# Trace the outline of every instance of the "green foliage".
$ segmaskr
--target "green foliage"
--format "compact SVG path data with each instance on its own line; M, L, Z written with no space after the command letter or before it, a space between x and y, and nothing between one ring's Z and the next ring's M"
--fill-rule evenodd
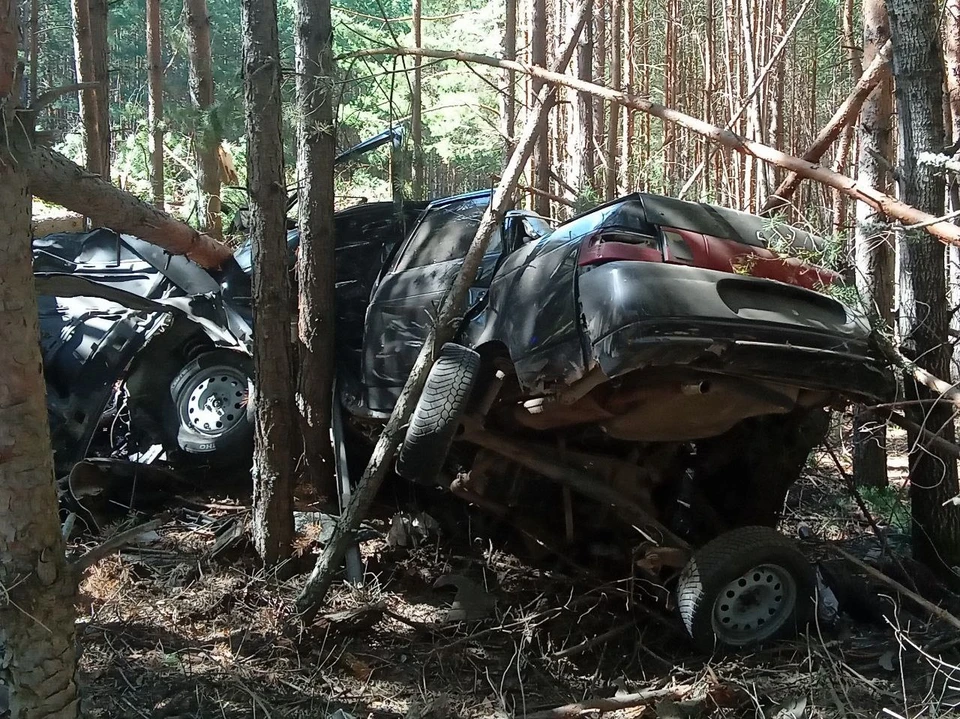
M892 527L902 534L909 534L911 530L911 512L909 503L904 496L906 490L890 485L882 487L860 487L859 491L875 520L882 525Z

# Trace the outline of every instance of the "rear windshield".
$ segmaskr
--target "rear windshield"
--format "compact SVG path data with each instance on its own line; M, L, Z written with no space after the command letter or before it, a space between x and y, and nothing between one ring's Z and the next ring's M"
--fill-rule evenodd
M478 228L482 216L489 202L489 195L454 202L428 211L414 232L394 267L394 273L420 267L461 259L465 256ZM499 251L500 238L498 233L492 240L487 252Z

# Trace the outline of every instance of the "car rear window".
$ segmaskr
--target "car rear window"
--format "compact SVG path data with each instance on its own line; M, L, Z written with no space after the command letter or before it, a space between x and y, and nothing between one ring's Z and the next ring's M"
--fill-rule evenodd
M394 267L395 272L461 259L465 256L471 242L475 235L482 216L489 202L489 196L485 196L455 202L429 210L415 230ZM488 253L499 251L501 239L499 231L494 237L488 249Z

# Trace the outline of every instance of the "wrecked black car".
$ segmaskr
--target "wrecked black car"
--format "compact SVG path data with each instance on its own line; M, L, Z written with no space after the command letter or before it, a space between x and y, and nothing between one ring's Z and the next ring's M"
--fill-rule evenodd
M773 245L810 251L819 241L795 228L719 207L638 192L605 204L544 234L520 232L524 218L507 218L487 250L456 339L443 347L412 416L396 464L397 472L410 480L444 486L497 517L514 521L522 533L571 562L593 561L580 537L614 536L628 540L626 550L614 555L675 597L691 636L703 646L742 646L786 633L809 617L815 585L814 571L794 546L774 531L787 490L826 431L827 407L840 399L877 400L891 395L894 376L872 347L870 327L862 316L821 290L838 279L834 273L773 251ZM355 418L382 419L394 406L445 290L457 272L491 195L485 192L434 202L380 274L367 309L362 361L345 404Z

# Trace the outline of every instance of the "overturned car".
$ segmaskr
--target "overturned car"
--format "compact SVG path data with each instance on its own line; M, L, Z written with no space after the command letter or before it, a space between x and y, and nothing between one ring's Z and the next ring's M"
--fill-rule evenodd
M397 474L422 484L444 487L493 514L575 566L602 561L640 573L652 593L675 597L688 631L701 646L743 646L781 635L805 620L812 606L814 572L795 547L774 531L787 490L825 430L826 408L841 398L879 399L892 392L892 374L871 348L869 325L857 313L822 291L837 275L797 259L780 257L770 246L812 250L818 240L793 228L719 207L638 192L603 205L557 227L526 211L507 212L485 255L456 338L442 349L412 418L397 459ZM250 456L250 252L241 246L234 261L214 274L127 237L103 231L78 238L56 237L34 247L58 467L94 452L118 452L117 435L124 434L129 456L145 462L161 454L215 465ZM355 426L372 434L391 413L446 290L459 269L492 193L480 192L419 205L365 204L337 213L338 400ZM596 542L578 542L580 536L612 538L598 554ZM292 254L298 245L295 230L288 237Z

